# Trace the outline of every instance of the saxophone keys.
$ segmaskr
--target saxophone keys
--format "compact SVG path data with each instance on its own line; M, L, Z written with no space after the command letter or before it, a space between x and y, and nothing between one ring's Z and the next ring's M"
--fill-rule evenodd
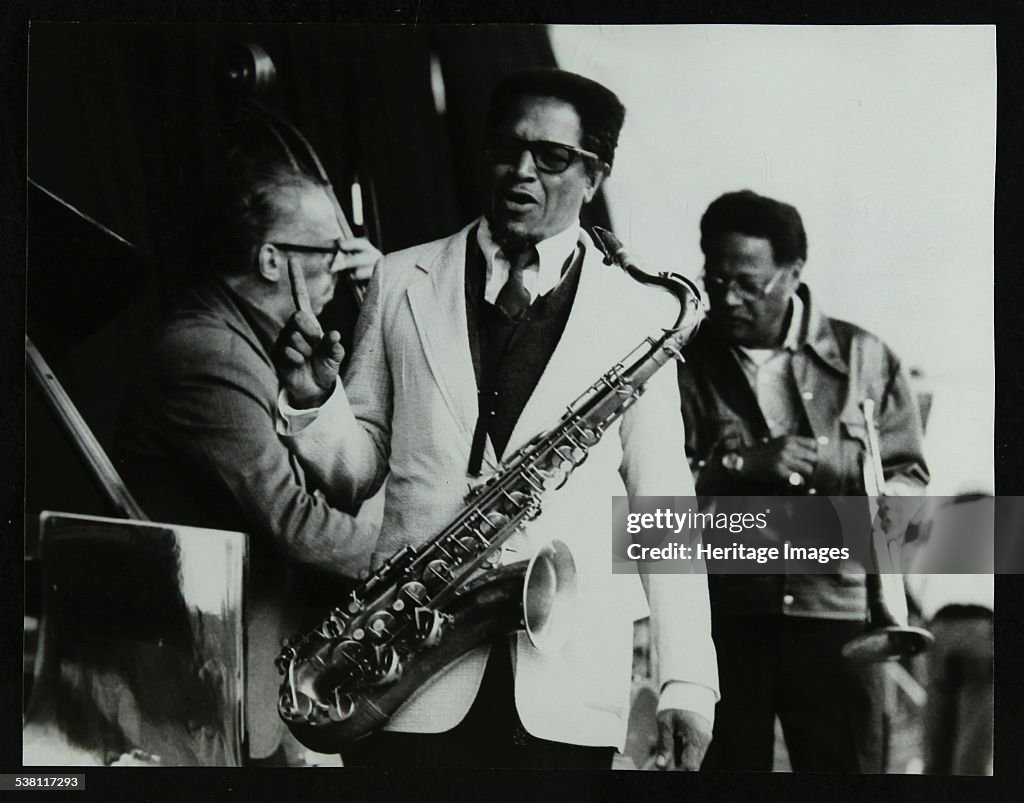
M289 721L308 721L312 716L314 705L313 700L302 692L294 691L282 693L278 705L280 716Z
M489 532L495 532L504 526L508 520L508 516L497 511L493 511L484 515L487 525L490 528Z
M372 683L376 685L381 685L391 683L399 679L402 670L400 658L395 648L379 646L375 648L374 661L375 666Z
M361 676L364 672L363 662L367 652L366 647L362 644L353 640L346 640L339 643L332 651L330 657L330 665L346 673L348 677L353 678Z
M587 453L582 448L563 445L556 448L555 452L561 459L558 468L560 471L567 472L572 470L579 466L585 458Z
M278 656L275 661L275 666L280 674L284 675L287 671L289 665L296 656L295 651L289 648L289 650L287 650Z
M594 446L600 439L600 435L590 428L580 426L577 431L580 439L585 446Z
M341 693L337 687L334 691L334 699L331 706L328 709L328 716L332 722L341 722L351 717L355 710L356 705L353 699L350 695Z
M479 542L478 537L470 536L463 536L456 541L457 551L460 556L471 555L476 553L479 547ZM481 533L479 539L483 538Z
M427 589L423 584L417 581L410 581L403 585L399 591L399 598L395 603L403 602L403 608L408 605L419 606L423 605L426 600L427 594Z
M371 616L367 623L368 626L373 635L379 639L386 639L391 633L395 624L395 617L387 611L381 611Z
M681 351L674 340L670 339L663 344L663 350L673 359L683 362L685 361Z
M414 613L414 624L419 640L427 647L433 647L440 642L444 627L450 621L450 617L434 609L425 607L418 607Z
M425 574L430 575L442 582L447 582L452 576L452 571L448 564L444 561L439 559L430 562L426 569Z
M505 494L510 503L519 508L523 506L529 501L529 497L524 493L520 491L512 491ZM533 483L531 483L536 490L541 490Z

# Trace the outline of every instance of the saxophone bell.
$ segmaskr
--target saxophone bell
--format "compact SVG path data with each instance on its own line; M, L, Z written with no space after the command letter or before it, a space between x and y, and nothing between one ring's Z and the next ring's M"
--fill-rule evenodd
M557 652L569 638L576 604L577 582L576 565L569 548L562 540L554 539L534 554L527 567L523 587L522 607L526 633L535 647L543 653Z

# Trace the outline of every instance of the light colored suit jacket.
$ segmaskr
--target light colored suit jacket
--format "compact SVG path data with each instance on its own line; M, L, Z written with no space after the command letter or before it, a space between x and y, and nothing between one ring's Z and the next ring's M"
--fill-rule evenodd
M647 600L638 574L612 574L612 496L694 495L693 482L686 463L675 371L662 370L649 383L647 392L607 433L562 489L546 496L542 515L502 548L502 563L525 559L550 538L559 537L572 548L578 571L577 621L567 645L555 654L540 654L523 633L516 638L516 704L526 729L540 738L584 745L624 745L630 695L633 621L650 613L660 681L686 681L709 705L717 696L717 671L705 576L651 574ZM340 501L363 498L387 476L384 521L374 560L379 563L404 545L428 542L464 505L470 449L478 412L476 384L469 343L465 299L466 247L472 225L453 236L388 256L375 275L356 330L356 349L343 393L336 392L311 422L293 436L293 446L302 461ZM601 253L584 232L580 239L585 255L577 293L565 330L508 443L507 454L555 423L574 400L617 361L675 319L678 309L670 295L637 283L615 267L604 265ZM418 692L392 719L389 730L438 733L453 727L466 715L481 681L488 651L485 647L468 654ZM488 442L483 465L496 467L494 450Z

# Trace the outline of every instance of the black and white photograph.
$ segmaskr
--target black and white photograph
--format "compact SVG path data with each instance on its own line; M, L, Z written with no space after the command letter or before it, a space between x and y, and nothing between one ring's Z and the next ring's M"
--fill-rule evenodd
M320 773L509 770L943 776L998 776L994 754L995 538L1021 535L1020 508L996 498L996 25L122 24L33 21L27 33L24 614L21 762L29 774L116 773L122 767L310 768ZM640 516L648 497L690 498L703 511L747 511L756 498L792 518L841 496L866 510L864 538L886 555L816 573L613 570L613 503ZM970 545L971 568L936 571L949 544ZM764 543L791 544L768 526Z

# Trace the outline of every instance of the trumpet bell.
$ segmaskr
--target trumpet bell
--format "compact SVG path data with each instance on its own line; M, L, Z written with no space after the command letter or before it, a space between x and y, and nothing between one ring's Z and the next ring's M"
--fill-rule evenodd
M560 540L554 539L538 551L529 562L524 579L522 604L525 629L533 645L542 652L556 652L567 641L571 628L576 600L577 581L576 566L569 547Z
M856 663L878 663L898 660L921 653L935 640L932 634L922 628L907 626L887 626L873 629L853 639L843 646L842 653L845 658Z

